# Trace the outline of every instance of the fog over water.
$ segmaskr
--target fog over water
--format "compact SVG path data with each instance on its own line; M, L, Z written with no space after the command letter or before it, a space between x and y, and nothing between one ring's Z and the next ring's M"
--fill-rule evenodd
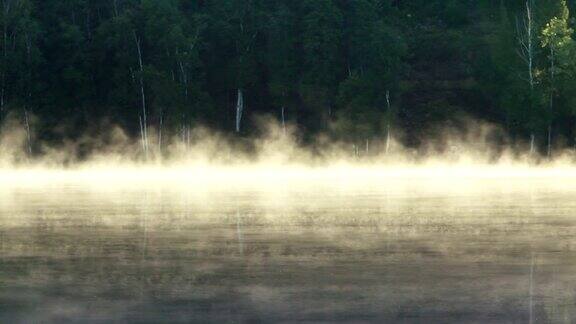
M576 323L576 40L573 17L576 1L340 0L236 0L204 1L162 0L2 0L0 43L0 324L25 323L482 323Z
M138 154L138 144L125 139L96 149L87 159L78 158L76 143L69 149L47 150L35 157L7 149L22 140L16 132L3 139L3 162L0 172L0 323L48 322L303 322L498 323L506 322L569 323L576 317L576 243L576 172L568 152L549 160L526 155L520 150L490 149L491 145L467 146L462 141L440 154L414 153L396 143L394 155L376 151L350 155L350 145L319 141L326 150L303 148L271 127L270 136L242 145L211 133L190 145L176 142L167 146L165 154L145 162Z
M473 173L469 168L411 169L389 173L381 169L344 167L318 170L302 169L215 169L166 170L136 169L121 171L33 171L4 172L0 195L0 320L4 322L248 322L308 321L442 323L480 322L528 322L531 315L534 322L568 323L575 315L576 265L574 239L576 232L576 177L572 172L540 169L505 176L507 170L486 167Z

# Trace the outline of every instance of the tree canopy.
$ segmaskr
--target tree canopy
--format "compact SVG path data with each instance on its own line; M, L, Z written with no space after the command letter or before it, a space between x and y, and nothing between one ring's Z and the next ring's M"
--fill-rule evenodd
M125 128L132 135L139 136L149 127L160 128L172 135L182 135L195 125L205 125L226 132L247 136L254 132L253 116L266 114L296 125L303 138L320 133L358 144L368 140L386 138L392 129L401 132L406 145L416 145L425 139L430 129L458 123L463 115L501 125L514 138L533 138L536 146L549 149L554 142L576 143L576 102L572 94L576 88L576 51L570 1L520 1L484 0L480 1L316 0L228 0L216 1L194 0L2 0L0 15L0 119L31 113L37 116L39 137L54 141L81 135L85 128L99 120L106 119Z

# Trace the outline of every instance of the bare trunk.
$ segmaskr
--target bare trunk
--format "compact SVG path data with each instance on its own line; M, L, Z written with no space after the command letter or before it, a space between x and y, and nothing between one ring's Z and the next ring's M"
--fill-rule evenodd
M534 56L533 41L533 16L532 11L531 0L526 0L526 18L525 22L526 36L525 42L524 44L526 53L524 54L528 65L529 83L532 91L534 86L533 67Z
M144 143L143 147L146 159L148 156L148 145L147 122L146 97L144 88L143 63L142 56L141 43L135 32L133 32L135 42L137 50L140 76L139 78L140 84L140 91L141 101L142 115L141 119L142 125L142 131Z
M146 155L146 145L144 132L144 128L142 118L140 114L139 117L139 121L141 137L141 142L143 151Z
M148 145L147 126L147 120L145 104L145 93L142 85L141 87L142 107L142 120L143 128L144 148L146 157L148 157Z
M239 133L241 129L242 113L243 115L244 106L243 91L239 87L237 94L236 116L236 132Z
M536 135L532 134L530 136L530 156L532 157L534 155L535 151L535 136Z
M134 84L137 84L137 82L134 70L133 69L130 65L128 68L129 68L131 79L132 77L132 82L134 82Z
M188 102L188 80L186 70L182 62L180 61L178 62L182 76L182 80L184 87L184 93L186 102Z
M388 155L390 149L391 139L391 134L390 125L388 122L387 131L386 139L385 150L385 154Z
M552 45L550 45L550 73L551 85L549 103L550 115L550 119L548 127L547 151L547 155L550 159L552 153L551 149L552 139L552 130L553 108L554 102L555 80L555 64L554 60L555 58L555 54L554 49Z
M390 120L391 116L391 106L390 97L390 93L387 89L386 94L387 110L388 114L387 129L386 139L385 154L388 154L389 152L391 141L391 124Z
M532 20L531 16L530 7L528 7L529 26L528 31L528 38L529 54L528 58L529 62L528 65L529 77L529 81L531 90L533 90L534 86L533 67L533 55L532 32Z
M532 0L527 0L525 4L526 10L526 15L523 19L523 26L517 19L517 37L519 44L519 50L518 52L521 58L525 63L528 70L528 81L530 89L531 98L534 86L534 76L533 72L534 56L533 31L534 28L533 23L533 11ZM533 156L535 149L535 143L534 134L530 134L530 156ZM531 104L530 106L531 110L533 108ZM532 104L532 97L530 100Z
M574 150L576 153L576 125L574 128L574 137L573 142L574 140L573 145Z
M185 144L185 127L184 123L181 124L180 135L180 139L182 144Z
M0 99L0 117L2 117L4 113L5 99L5 74L6 73L2 72L1 82Z
M25 123L27 136L27 143L28 153L31 158L32 155L32 145L31 132L29 118L28 112L26 108L24 110Z
M113 0L113 4L114 14L117 18L118 15L118 11L117 0Z
M365 146L365 151L366 155L368 155L370 148L370 140L368 139L366 139Z
M88 40L90 40L92 39L91 26L91 19L90 10L91 9L87 8L86 17L86 30L88 38Z
M5 83L6 75L6 70L5 72L6 67L4 66L2 69L1 85L0 94L0 117L2 116L4 112L5 100L5 91L6 81ZM8 35L7 26L7 22L4 22L3 31L3 54L4 62L6 62L7 54L7 48L8 44L7 41ZM9 10L9 6L5 4L4 5L4 15L6 16L7 15Z
M2 76L1 84L0 97L0 117L2 117L4 113L5 95L5 74L3 71Z
M159 128L158 135L158 145L159 153L162 154L162 141L163 123L163 111L161 111L160 114Z
M185 146L187 150L190 144L190 127L184 122L182 122L181 129L181 140L184 146Z
M181 118L180 133L180 139L183 144L185 141L185 125L184 116L183 114Z
M284 135L286 135L286 131L285 114L285 108L284 105L281 109L281 117L282 127Z
M551 147L552 141L552 126L550 123L548 126L547 147L547 154L548 158L550 158L552 153Z

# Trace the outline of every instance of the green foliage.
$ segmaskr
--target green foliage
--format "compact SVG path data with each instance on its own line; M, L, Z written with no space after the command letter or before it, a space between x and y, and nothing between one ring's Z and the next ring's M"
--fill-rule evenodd
M555 55L554 57L549 57L550 60L558 60L557 70L550 72L556 74L560 73L563 67L566 67L572 64L572 57L574 46L574 40L572 39L573 29L569 27L569 12L564 0L561 0L562 5L557 16L553 17L543 28L541 34L541 45Z
M306 13L303 18L302 46L303 50L303 67L302 84L300 90L305 101L314 107L321 108L331 104L331 99L334 95L338 80L344 71L341 51L342 39L342 15L340 11L332 0L305 0L303 6Z
M0 118L11 110L32 109L44 125L41 136L54 139L53 126L65 123L73 126L65 136L78 136L88 124L104 117L138 134L142 100L140 89L144 89L149 124L156 125L163 120L167 132L176 132L195 123L204 123L216 128L232 131L237 89L244 89L247 123L253 113L278 115L284 107L290 121L296 122L306 134L329 131L336 137L356 142L384 136L388 126L404 127L404 133L419 134L458 115L470 115L502 124L513 134L540 133L551 122L575 124L576 59L569 5L563 0L527 2L532 6L535 84L532 89L525 78L529 71L523 58L519 56L519 32L525 27L526 3L500 0L463 1L331 0L232 0L210 1L158 0L120 0L98 1L74 0L3 0L0 15ZM572 127L564 126L556 134L574 137Z
M444 14L444 18L450 26L460 26L464 25L468 23L468 16L465 12L469 9L466 1L458 0L448 0L445 9Z

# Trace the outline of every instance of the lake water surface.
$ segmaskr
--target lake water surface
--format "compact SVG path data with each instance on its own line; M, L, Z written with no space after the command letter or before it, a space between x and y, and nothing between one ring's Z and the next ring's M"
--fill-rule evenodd
M0 183L0 323L119 323L130 322L147 323L178 322L223 323L294 322L409 323L570 323L576 320L576 178L546 177L479 177L453 179L408 177L369 177L355 181L328 177L298 182L287 179L233 183L186 180L123 182L90 181L73 179Z

